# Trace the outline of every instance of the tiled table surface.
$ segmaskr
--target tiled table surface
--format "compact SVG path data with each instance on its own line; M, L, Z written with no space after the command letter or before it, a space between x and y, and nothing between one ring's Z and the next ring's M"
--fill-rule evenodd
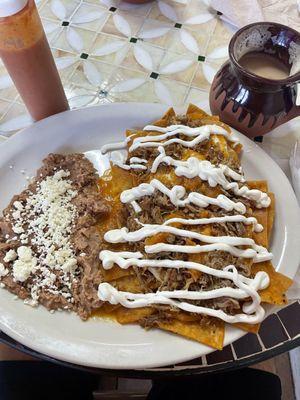
M111 102L157 102L180 106L191 102L207 108L208 102L208 91L214 75L220 66L227 58L227 46L236 28L223 22L220 14L208 8L204 0L171 0L155 1L139 6L133 5L117 0L36 0L39 10L71 107L75 108ZM172 366L156 370L155 372L176 373L216 369L231 364L233 360L240 365L249 362L256 362L264 357L270 357L276 353L292 347L300 340L300 319L293 318L296 313L300 316L300 306L298 302L269 317L262 325L259 335L247 335L223 350L179 366ZM20 98L3 65L0 65L0 138L4 139L32 123ZM279 164L288 175L288 153L299 134L300 120L295 120L265 136L261 145ZM21 345L14 343L17 348L24 350ZM2 340L11 340L2 335Z
M227 58L227 49L229 41L235 31L234 27L222 21L222 16L207 6L205 0L171 0L155 1L142 5L132 5L119 0L36 0L46 33L56 61L71 107L74 108L110 102L158 102L179 106L192 102L201 105L207 105L209 87L216 72L220 66ZM0 64L0 138L8 137L32 122L4 66ZM297 134L297 129L286 129L265 137L263 146L277 158L282 159L287 157Z

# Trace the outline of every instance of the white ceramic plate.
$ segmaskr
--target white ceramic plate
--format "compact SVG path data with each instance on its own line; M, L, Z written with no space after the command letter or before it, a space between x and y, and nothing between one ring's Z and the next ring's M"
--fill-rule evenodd
M84 323L76 315L63 312L49 313L42 307L35 309L25 305L20 300L14 301L13 296L5 290L0 290L0 329L14 339L35 350L61 360L93 367L124 369L143 369L182 362L211 352L212 348L157 330L146 331L137 326L122 326L108 320L92 319ZM62 113L39 122L19 133L0 146L0 204L1 210L7 205L12 195L21 191L27 183L25 177L34 175L36 170L41 165L41 161L49 152L82 152L101 147L105 143L122 139L126 128L141 127L158 118L166 111L166 106L155 104L128 104L114 104ZM273 160L253 142L237 133L244 146L244 152L242 162L248 178L268 180L269 185L276 197L276 217L272 245L276 269L293 278L299 265L300 253L297 249L300 241L299 210L293 191L285 175ZM234 341L244 335L242 331L228 327L226 330L225 345ZM20 173L24 168L25 174Z

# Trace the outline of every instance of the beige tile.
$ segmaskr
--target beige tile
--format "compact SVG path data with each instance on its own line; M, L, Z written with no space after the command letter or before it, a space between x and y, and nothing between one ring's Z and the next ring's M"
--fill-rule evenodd
M9 87L4 89L0 89L0 98L12 101L15 100L18 95L18 92L15 86L13 85Z
M72 74L80 61L80 57L72 53L67 52L60 50L56 50L54 49L52 53L55 59L55 60L67 58L73 59L73 63L67 67L64 68L59 70L59 74L64 85L68 82L69 78Z
M191 25L189 24L185 24L184 27L186 27L192 31L198 33L196 32L204 33L206 34L208 38L212 35L213 35L214 30L217 22L216 18L214 18L202 24Z
M221 28L221 32L216 32L210 37L205 54L207 60L216 64L220 66L229 58L228 53L228 48L230 40L233 35L233 32L227 32L222 29ZM216 25L219 26L219 21Z
M130 43L126 37L118 37L118 36L101 33L99 33L96 38L90 50L91 57L99 61L102 61L111 64L119 64L123 60L127 53L130 47ZM109 54L98 56L95 53L100 49L104 47L108 47L112 46L117 42L123 42L123 47Z
M205 64L204 62L199 62L198 65L196 72L192 81L191 85L197 88L207 91L211 90L210 89L211 84L210 83L207 79L204 73L204 71L205 65L215 73L219 70L219 65L215 63L207 62L205 60Z
M188 91L188 86L181 83L168 78L160 77L160 79L159 79L167 89L169 92L171 96L171 100L170 105L179 106L183 105L184 104L184 100ZM157 93L156 96L156 102L160 102L165 103L165 101L157 96ZM154 85L153 88L154 90Z
M206 23L199 25L193 25L183 24L181 28L176 28L171 20L165 21L160 21L152 19L147 19L143 25L141 31L138 33L138 37L143 37L144 31L149 32L149 31L164 29L168 30L167 33L163 33L163 30L161 35L157 37L143 39L146 41L154 45L162 47L168 50L180 53L185 52L189 52L186 47L183 46L180 39L180 30L185 30L194 37L197 42L200 49L199 54L204 54L208 42L212 32L216 23L215 19Z
M111 80L109 82L108 87L110 88L109 97L112 101L123 101L127 102L131 101L136 102L154 102L156 97L152 88L152 81L149 77L148 74L123 68L117 68L114 73ZM134 79L144 80L144 83L135 89L124 91L119 92L114 90L114 87L126 81L130 81Z
M14 103L9 108L7 113L5 115L1 120L1 124L6 121L16 117L22 114L28 113L24 104Z
M184 15L184 19L185 25L189 26L193 31L204 31L208 35L212 34L213 30L214 30L216 25L217 15L215 11L209 12L207 7L205 3L196 0L192 0L185 8ZM186 22L191 18L195 17L197 16L202 17L203 22L196 24L187 24Z
M59 20L52 20L44 18L42 19L44 30L46 34L48 42L50 45L51 46L54 42L56 38L59 34L60 32L63 28Z
M0 116L5 114L12 105L12 102L0 99ZM0 90L0 94L1 96L1 92Z
M223 22L220 18L217 18L216 23L215 29L214 30L213 35L219 39L216 40L220 40L221 37L225 43L227 42L228 44L235 31L236 31L232 26L228 24Z
M119 10L114 13L110 15L110 16L105 24L102 29L102 32L118 36L123 38L130 37L135 37L141 26L143 22L143 18L136 16L134 16L132 12L122 11ZM114 22L113 17L115 15L119 16L122 18L127 22L130 28L130 32L132 32L128 35L124 34L117 29Z
M136 47L140 49L145 51L149 56L152 59L153 67L150 72L154 71L158 71L158 68L165 55L165 51L157 47L139 41L136 43L132 43L127 52L126 56L122 62L121 65L125 67L134 69L139 71L148 72L149 70L141 65L136 59L134 55L134 48Z
M107 7L100 6L96 6L89 4L82 3L82 4L75 12L72 16L70 20L71 24L75 26L81 27L81 25L85 29L89 29L93 31L97 31L102 28L106 21L109 17L110 13L108 12ZM78 20L79 19L90 14L95 13L95 12L99 13L103 13L102 15L94 20L89 22L79 23Z
M36 7L37 5L38 10L42 8L46 2L48 0L38 0L40 1L36 1Z
M14 103L8 109L6 113L1 115L0 118L0 122L1 126L2 124L15 119L23 115L29 118L28 112L24 104ZM4 134L6 136L10 136L17 132L17 130L1 131L1 127L0 130L0 134Z
M148 16L149 18L160 21L165 22L173 23L178 22L183 22L184 15L185 13L186 5L180 4L173 1L167 0L163 2L168 5L174 12L177 16L176 20L171 19L163 15L160 10L158 4L158 2L154 2L151 11Z
M209 37L205 31L201 30L194 31L189 28L185 26L180 29L174 29L166 38L166 42L165 47L171 52L182 54L186 53L187 54L193 55L195 54L186 47L181 40L181 32L183 31L187 32L187 34L192 36L192 37L196 42L199 48L197 55L204 55L205 53L209 38Z
M69 103L71 109L84 107L96 105L99 103L99 99L96 88L92 90L85 88L81 86L70 85L68 88L67 92L66 92Z
M80 1L78 0L61 0L63 4L66 9L66 18L64 19L68 20L74 12L80 3ZM44 18L42 17L53 19L58 19L51 9L51 1L47 1L41 8L39 11L41 17Z
M207 48L205 54L206 56L210 54L214 51L219 48L228 48L229 43L228 39L223 37L224 36L216 35L212 35L207 46ZM226 55L225 60L229 57L227 56Z
M143 24L141 28L137 34L137 37L142 38L144 41L163 48L167 48L167 44L170 40L169 35L172 35L174 32L174 24L169 22L164 22L151 19L146 19ZM151 36L155 34L155 37L144 37L144 33L148 33L151 32Z
M12 101L16 98L18 93L14 85L9 78L9 75L7 70L5 66L1 62L0 71L0 78L2 81L2 87L0 90L0 98L1 98Z
M93 46L93 42L96 37L96 33L80 28L73 26L71 26L71 27L81 39L83 46L82 45L82 50L78 52L77 48L73 48L75 47L73 45L72 47L67 39L67 35L68 27L64 27L64 28L59 35L55 41L52 45L54 48L59 49L65 51L71 52L76 54L84 52L85 53L89 53L90 48Z
M174 63L179 63L183 61L191 61L191 65L187 68L180 72L163 74L165 76L167 76L176 81L183 83L189 84L191 81L196 71L198 62L196 61L197 57L196 56L187 54L188 55L179 55L168 52L167 52L165 56L159 66L159 70L160 72L163 68L168 66Z
M110 65L103 63L97 61L89 58L88 60L81 60L77 65L75 70L69 78L69 82L74 84L80 86L84 87L88 89L95 90L103 85L107 86L108 81L112 73L113 73L114 67ZM96 69L98 73L98 77L97 75L95 79L99 79L99 85L97 85L97 80L88 77L84 72L84 63L91 63Z
M137 16L141 16L148 17L150 11L152 7L155 7L156 3L156 1L152 0L147 3L143 4L136 4L128 3L125 1L120 1L118 5L118 9L122 11L127 11Z
M99 0L84 0L85 3L93 4L98 5L99 5L99 4L107 9L109 8L106 6L107 5L101 2L103 1ZM118 3L118 1L115 1L115 3Z
M190 103L195 104L201 104L206 105L208 101L208 92L203 90L191 87L189 90L189 91L185 100L185 103L188 104Z

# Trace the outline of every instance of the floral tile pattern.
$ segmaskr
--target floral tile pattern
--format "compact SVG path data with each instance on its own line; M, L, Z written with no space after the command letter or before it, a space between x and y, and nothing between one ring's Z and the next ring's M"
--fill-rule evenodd
M210 8L206 0L157 0L141 5L130 4L122 0L35 0L71 107L75 108L98 104L123 101L156 102L177 105L194 102L203 106L207 105L208 92L215 73L228 56L228 44L234 32L234 28L222 20L218 12ZM0 135L9 136L19 129L31 123L27 111L3 65L0 61ZM264 145L273 150L278 157L287 156L290 146L284 152L280 145L281 135L266 135Z
M71 106L73 108L109 102L128 101L159 102L167 104L182 105L186 102L206 98L212 78L219 66L227 56L227 44L233 32L224 25L216 11L209 9L204 0L159 0L140 5L130 4L120 0L36 0L48 39ZM30 123L26 110L4 66L0 64L0 134L8 136L18 129Z

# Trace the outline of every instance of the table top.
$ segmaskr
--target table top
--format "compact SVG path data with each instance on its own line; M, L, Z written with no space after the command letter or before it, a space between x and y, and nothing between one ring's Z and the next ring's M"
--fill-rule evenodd
M191 103L207 108L208 104L208 92L215 73L228 56L227 46L236 28L223 21L221 13L208 8L205 0L167 0L150 2L143 5L135 5L116 0L36 0L45 30L71 107L75 108L112 102L157 102L178 106ZM258 334L248 334L224 349L182 364L144 371L115 371L91 370L100 373L112 373L125 376L150 377L162 375L177 375L199 373L236 368L252 364L274 356L300 344L300 318L295 318L296 314L300 315L300 305L298 301L269 316L262 324ZM4 140L32 122L4 66L0 64L0 139ZM260 144L282 168L289 177L288 159L291 147L300 135L300 120L296 119L277 129L264 137ZM0 340L24 352L52 361L58 361L31 351L0 332Z

